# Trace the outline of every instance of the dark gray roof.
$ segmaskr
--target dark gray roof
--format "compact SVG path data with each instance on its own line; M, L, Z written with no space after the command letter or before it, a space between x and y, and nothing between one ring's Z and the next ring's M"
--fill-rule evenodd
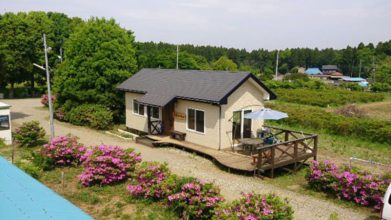
M337 70L337 68L338 70L337 65L322 65L322 70Z
M277 96L270 90L252 74L248 72L211 71L191 70L159 69L143 69L116 87L120 90L145 94L145 95L137 99L139 102L151 105L160 106L164 106L174 99L182 99L193 100L218 104L226 104L228 96L250 77L252 78L270 94L270 98L273 99Z

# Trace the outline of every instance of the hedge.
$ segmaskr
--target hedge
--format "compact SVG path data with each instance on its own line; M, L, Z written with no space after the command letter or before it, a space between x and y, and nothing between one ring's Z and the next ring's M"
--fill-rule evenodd
M105 129L109 128L112 124L113 120L113 114L110 110L103 106L95 104L84 104L72 109L68 112L65 115L65 120L66 120L73 124L83 126L88 126L92 128L99 129Z

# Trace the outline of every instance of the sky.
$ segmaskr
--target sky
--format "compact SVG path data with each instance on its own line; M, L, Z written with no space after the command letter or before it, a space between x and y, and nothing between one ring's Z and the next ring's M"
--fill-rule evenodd
M87 19L92 16L99 17L114 18L121 26L134 32L137 41L144 41L165 42L177 44L188 44L231 47L250 50L262 48L267 49L279 49L303 47L316 48L344 48L348 45L357 46L360 42L376 44L380 41L391 40L391 0L249 0L126 0L0 0L0 13L38 10L62 12L70 16L76 16Z

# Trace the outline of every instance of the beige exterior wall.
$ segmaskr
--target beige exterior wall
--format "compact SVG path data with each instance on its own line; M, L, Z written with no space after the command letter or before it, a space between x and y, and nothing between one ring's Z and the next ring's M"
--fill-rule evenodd
M133 113L133 100L139 97L143 96L143 94L141 94L126 92L125 96L126 116L126 126L140 131L148 132L148 126L147 128L148 121L146 116L137 115ZM146 108L145 110L145 115L146 113Z
M222 111L223 115L221 120L222 128L221 149L231 147L232 145L232 119L234 111L244 110L250 110L255 111L264 108L264 99L268 99L268 95L266 91L251 79L249 79L233 93L228 97L228 105L222 105ZM252 120L252 136L256 137L256 132L263 124L263 120Z
M186 133L186 141L205 146L218 149L219 144L219 106L206 103L197 102L184 100L178 100L175 104L175 112L182 113L186 115L186 119L181 119L174 117L174 130ZM187 129L187 118L188 120L187 111L188 108L191 108L204 111L204 133L201 133Z
M234 111L248 109L255 111L263 108L264 104L264 99L269 99L269 94L251 78L250 78L228 97L228 104L221 106L221 120L219 113L219 106L206 103L184 100L178 100L175 104L174 108L176 113L181 113L186 115L185 119L174 117L174 130L186 133L186 141L205 146L217 149L228 148L232 146L232 117ZM141 131L148 132L147 123L147 117L133 114L133 100L144 95L142 94L132 93L126 92L126 126L130 128L136 129ZM204 133L194 131L187 129L187 108L191 108L204 111L205 126ZM263 124L263 120L252 120L252 135L255 136L257 131Z

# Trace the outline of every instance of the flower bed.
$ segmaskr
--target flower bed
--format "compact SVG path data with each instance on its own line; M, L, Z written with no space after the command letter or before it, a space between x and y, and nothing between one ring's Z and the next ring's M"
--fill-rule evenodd
M59 136L52 139L49 144L45 144L41 152L42 155L49 158L57 165L76 165L80 164L80 160L82 156L85 153L86 149L84 145L77 142L77 137L69 135L67 136Z
M328 161L321 162L313 161L310 167L309 172L306 177L309 183L310 187L316 190L325 192L336 195L340 199L351 201L359 205L371 207L376 211L380 210L382 203L382 196L384 195L389 183L391 183L391 179L384 177L377 177L364 173L355 172L345 167L338 168L336 165Z
M86 186L90 186L94 184L105 185L114 183L119 182L125 180L130 177L135 169L136 164L140 162L141 158L139 154L135 153L133 149L123 149L117 146L100 145L86 151L86 153L81 159L85 168L79 178L82 184Z
M288 220L293 219L293 209L285 199L285 201L281 200L277 195L271 194L264 195L253 193L242 193L242 198L234 201L228 205L224 205L220 207L216 210L215 215L212 219L228 219L251 220L280 220Z

